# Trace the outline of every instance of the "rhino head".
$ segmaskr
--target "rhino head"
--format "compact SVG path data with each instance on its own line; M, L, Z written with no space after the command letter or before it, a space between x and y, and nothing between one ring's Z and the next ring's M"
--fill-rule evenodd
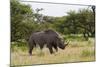
M65 48L69 43L68 41L65 45L64 42L64 41L60 39L59 39L57 43L59 44L57 44L60 49L65 49Z

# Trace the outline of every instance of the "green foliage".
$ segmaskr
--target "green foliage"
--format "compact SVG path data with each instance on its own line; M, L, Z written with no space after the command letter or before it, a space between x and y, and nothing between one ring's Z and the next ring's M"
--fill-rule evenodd
M11 8L10 6L11 10L11 41L18 41L18 39L22 39L24 35L22 34L26 32L25 30L27 30L25 27L25 23L27 23L28 24L27 27L29 28L30 27L31 28L33 26L30 26L30 22L31 24L33 21L33 19L31 15L33 14L32 10L29 5L22 4L16 0L11 0ZM28 22L29 22L29 23L28 23Z
M93 37L95 32L95 28L94 15L92 11L87 9L81 9L83 10L79 10L77 13L73 11L71 13L71 10L68 14L66 21L67 23L66 24L68 28L73 32L70 33L83 33L85 38L86 37L88 36L88 37L92 36ZM68 24L69 24L69 25L68 26Z
M88 37L94 37L95 35L95 20L94 16L93 11L92 11L88 9L81 9L77 12L73 11L69 11L67 14L67 16L60 17L56 17L56 19L53 25L54 28L59 32L65 34L83 34L84 37L86 37L84 38L88 40Z
M53 24L53 28L60 33L64 33L62 34L67 33L68 33L68 31L66 27L64 27L64 25L66 17L64 16L62 17L55 17L55 20ZM67 30L67 31L66 32L66 30Z
M25 51L29 48L26 47L28 47L27 42L23 40L22 42L22 40L18 42L11 42L11 51L13 52L17 52L18 50Z
M88 9L82 9L77 12L73 11L69 11L67 14L67 16L56 18L56 20L54 24L55 29L59 32L63 33L64 34L83 34L84 37L87 41L88 39L88 37L94 37L95 35L95 20L94 16L93 11L92 11Z
M68 35L63 35L63 39L67 41L69 40L70 41L85 41L84 36L83 38L82 34L66 34Z
M36 11L35 14L29 5L27 5L23 4L16 0L11 0L11 42L15 42L13 41L18 42L19 42L20 39L28 40L28 39L30 35L31 33L32 35L32 32L44 30L49 28L53 28L50 26L52 26L50 22L49 24L49 21L51 22L53 21L50 21L53 17L45 16L44 16L43 20L40 20L42 16L43 15L38 13L43 9L38 9L38 8L34 11ZM34 20L37 19L37 21ZM42 22L43 21L45 22Z

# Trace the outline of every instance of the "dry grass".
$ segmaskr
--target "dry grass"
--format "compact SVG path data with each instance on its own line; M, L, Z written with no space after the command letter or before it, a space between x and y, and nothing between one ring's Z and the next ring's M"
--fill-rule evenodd
M93 61L95 60L95 56L94 53L95 55L94 50L94 41L91 42L87 41L89 42L83 41L84 42L80 41L82 42L71 42L69 46L67 46L65 50L63 50L59 49L57 53L56 51L56 53L51 55L49 52L50 51L46 48L43 49L42 54L39 48L34 49L33 51L33 55L31 56L28 55L28 50L24 51L23 51L19 49L16 50L18 51L15 51L11 52L11 65L25 65L40 64L45 64L58 63L73 62L88 61ZM74 47L73 45L74 43Z

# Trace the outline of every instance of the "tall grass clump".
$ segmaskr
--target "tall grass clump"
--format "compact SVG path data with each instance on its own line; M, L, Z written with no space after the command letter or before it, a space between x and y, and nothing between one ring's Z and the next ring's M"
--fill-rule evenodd
M94 56L95 55L95 51L93 50L83 50L81 53L82 58L83 57Z

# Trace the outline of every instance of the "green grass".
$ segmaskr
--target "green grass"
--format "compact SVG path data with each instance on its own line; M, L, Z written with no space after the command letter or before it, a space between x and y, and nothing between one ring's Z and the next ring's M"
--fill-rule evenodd
M85 49L87 50L83 50L81 54L82 58L83 57L93 56L95 53L95 51L93 50L89 50Z
M64 40L77 41L85 41L84 36L83 38L80 34L80 36L76 35L63 35L62 38L63 36Z

